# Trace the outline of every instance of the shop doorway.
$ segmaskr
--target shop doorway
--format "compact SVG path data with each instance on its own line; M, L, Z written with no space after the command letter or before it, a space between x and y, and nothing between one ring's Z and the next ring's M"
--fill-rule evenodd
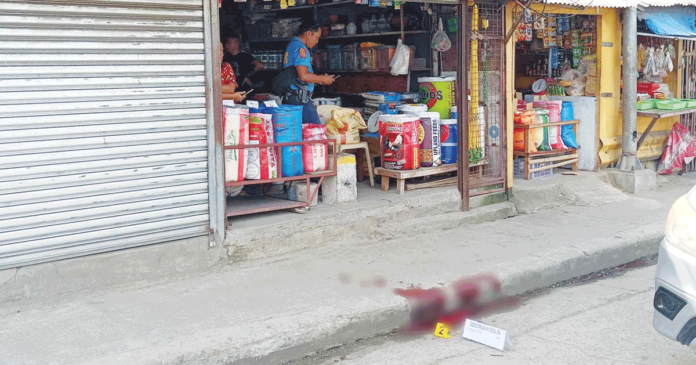
M515 178L533 179L552 176L556 168L595 171L598 167L598 157L599 79L600 75L598 47L600 16L571 13L545 13L541 10L524 13L519 7L514 10L514 19L521 19L514 34L514 84L517 102L516 108L513 153L515 157L513 168ZM529 128L523 124L568 123L560 126L538 128Z

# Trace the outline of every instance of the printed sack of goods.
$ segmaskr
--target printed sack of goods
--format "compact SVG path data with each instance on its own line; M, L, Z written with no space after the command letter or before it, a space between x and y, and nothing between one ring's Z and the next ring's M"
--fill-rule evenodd
M534 128L530 130L531 141L529 143L529 152L548 151L564 149L568 147L573 148L578 148L578 146L572 124L565 126L553 126L541 128ZM540 102L534 102L534 110L528 110L515 112L514 120L516 124L541 124L556 123L561 121L562 101L542 101ZM522 128L515 128L513 136L513 149L516 151L525 151L525 130Z
M329 166L328 155L328 143L317 143L315 144L305 144L302 148L304 171L308 173L327 170ZM312 124L302 124L302 135L304 141L327 141L327 129L325 126Z
M368 128L360 112L356 110L347 108L340 108L331 111L331 115L332 119L328 121L326 125L328 138L336 140L339 145L360 143L360 130Z
M420 119L418 116L410 114L392 115L385 114L379 117L379 129L380 143L382 154L382 166L387 169L398 170L411 170L420 168L420 152L419 141Z
M548 138L548 144L552 150L553 149L578 148L576 137L573 129L573 125L566 125L562 126L556 126L545 128ZM547 123L555 123L563 121L572 120L572 103L565 103L570 110L570 118L562 118L562 114L569 114L564 112L564 102L560 100L555 100L553 101L544 101L534 102L534 108L540 108L548 111L548 119Z
M275 150L271 147L266 148L250 148L246 149L247 168L246 171L246 179L253 180L277 179L277 159ZM274 143L274 137L272 119L272 114L260 113L256 113L252 112L249 117L249 145L255 145L257 144L261 145Z
M435 112L426 112L418 115L420 119L419 133L420 159L422 167L429 167L440 166L442 163L442 157L441 146L442 142L440 138L441 124L440 114Z
M229 105L224 105L223 118L223 122L224 146L231 146L244 145L248 144L249 138L249 110ZM246 176L247 165L246 152L244 149L228 149L224 151L225 159L225 182L238 182L244 180Z
M525 111L521 111L515 112L514 119L515 124L521 124L526 125L535 124L537 120L536 117L536 112L527 110ZM525 129L521 128L514 128L513 139L513 149L516 151L525 151ZM529 144L530 152L538 152L535 141L537 140L536 134L541 133L543 138L543 132L540 128L530 129L531 136L531 140Z

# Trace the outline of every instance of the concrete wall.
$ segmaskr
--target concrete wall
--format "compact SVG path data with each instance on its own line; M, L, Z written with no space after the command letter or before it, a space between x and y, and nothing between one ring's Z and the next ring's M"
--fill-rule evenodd
M76 292L89 289L97 289L120 284L126 284L146 280L169 280L224 265L227 261L226 252L221 246L208 248L208 236L198 238L183 240L95 255L0 271L0 303L25 299L32 299Z

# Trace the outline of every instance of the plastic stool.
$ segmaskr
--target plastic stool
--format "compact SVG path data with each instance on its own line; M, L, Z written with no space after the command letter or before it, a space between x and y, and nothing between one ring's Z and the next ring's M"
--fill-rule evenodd
M345 151L362 149L365 151L365 155L369 174L370 183L371 187L375 187L374 180L374 173L372 165L372 158L370 155L369 147L367 142L360 142L360 143L341 145L337 145L337 149L338 149L337 153L341 153ZM334 145L329 145L332 147Z

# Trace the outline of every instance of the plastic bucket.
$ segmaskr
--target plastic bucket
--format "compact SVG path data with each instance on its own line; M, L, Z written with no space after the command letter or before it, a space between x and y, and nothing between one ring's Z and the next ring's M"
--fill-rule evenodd
M448 78L431 77L427 78L419 78L420 101L428 106L428 111L440 113L442 119L450 119L451 113L451 108L453 107L456 98L455 93L456 89L455 84L455 78L450 77Z
M456 119L443 119L441 122L441 138L442 164L453 164L458 162L458 125Z
M409 113L418 115L420 114L428 111L428 106L424 104L405 104L403 105L397 107L397 108L400 113L404 114Z
M380 142L382 154L382 166L387 169L398 170L411 170L420 168L420 147L418 142L420 126L420 119L417 115L407 114L388 115L387 114L379 116L379 126Z

